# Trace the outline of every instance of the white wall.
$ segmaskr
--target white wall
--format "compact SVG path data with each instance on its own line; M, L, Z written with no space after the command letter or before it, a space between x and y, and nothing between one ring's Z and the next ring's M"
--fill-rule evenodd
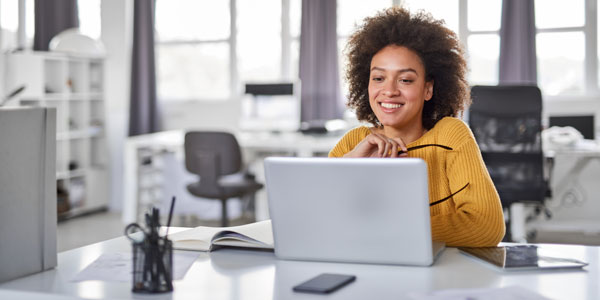
M174 129L207 129L236 131L238 127L241 110L240 100L231 100L195 102L164 102L160 104L163 118L163 129L167 130Z
M133 18L132 12L133 0L102 0L101 5L102 31L101 38L106 47L107 53L105 69L105 77L106 123L110 162L110 201L109 205L111 210L121 210L123 201L123 169L124 143L127 135L128 121L130 81L131 49Z

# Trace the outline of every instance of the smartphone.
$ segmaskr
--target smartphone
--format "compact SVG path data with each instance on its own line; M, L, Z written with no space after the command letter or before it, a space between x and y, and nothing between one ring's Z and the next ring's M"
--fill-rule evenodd
M352 282L357 278L353 275L335 274L327 273L323 273L300 284L293 287L293 290L297 292L315 293L322 294L330 293Z

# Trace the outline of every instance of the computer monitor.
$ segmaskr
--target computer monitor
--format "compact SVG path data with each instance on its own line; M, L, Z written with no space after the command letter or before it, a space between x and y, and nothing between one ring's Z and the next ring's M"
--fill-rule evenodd
M242 114L239 127L243 130L274 131L295 131L299 129L300 123L300 93L299 84L291 82L283 82L279 83L245 83L245 95L242 100Z
M561 127L570 126L578 130L583 135L585 139L595 139L595 132L594 115L585 115L581 116L549 116L549 126L559 126Z

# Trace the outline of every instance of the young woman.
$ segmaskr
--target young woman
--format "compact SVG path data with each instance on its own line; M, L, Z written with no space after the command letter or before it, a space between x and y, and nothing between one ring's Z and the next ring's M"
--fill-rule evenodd
M439 21L424 13L413 14L402 8L390 8L370 18L352 35L347 46L348 66L346 75L350 89L348 106L355 110L359 120L370 122L372 126L362 126L349 131L329 153L329 157L385 157L390 158L413 157L424 159L428 164L431 224L433 239L446 242L447 246L469 246L474 247L495 246L502 240L505 230L504 220L500 200L482 159L480 152L472 133L466 124L457 117L470 101L469 88L466 79L466 63L456 34L444 26L443 21Z

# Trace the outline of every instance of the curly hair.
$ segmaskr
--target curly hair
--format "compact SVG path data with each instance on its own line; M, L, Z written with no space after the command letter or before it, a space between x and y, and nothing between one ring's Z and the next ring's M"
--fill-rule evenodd
M468 83L466 79L467 67L463 50L455 33L444 26L444 21L435 19L429 14L422 11L412 15L408 10L400 7L393 7L382 11L373 17L364 18L364 22L350 38L345 50L348 58L348 65L346 69L346 79L349 84L348 107L355 110L358 120L366 121L378 127L381 125L370 106L368 91L371 61L374 55L386 46L393 45L403 46L413 51L420 57L425 69L425 79L429 81L434 80L433 97L424 103L422 123L423 127L429 130L441 119L446 116L458 116L470 102L470 93Z

